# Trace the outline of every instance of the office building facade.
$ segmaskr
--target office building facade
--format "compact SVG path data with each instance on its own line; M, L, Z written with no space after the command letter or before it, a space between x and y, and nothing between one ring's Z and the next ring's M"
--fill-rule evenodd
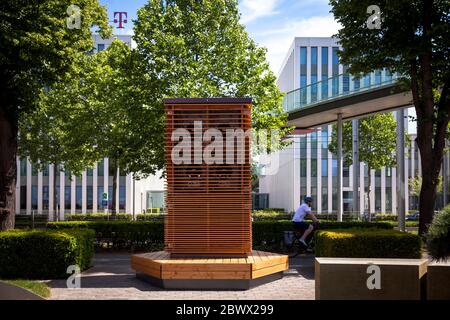
M261 176L260 181L260 192L269 194L269 207L283 208L287 211L294 211L304 196L308 195L314 198L313 210L319 213L337 212L337 158L328 149L332 133L332 125L325 125L300 135L290 136L292 143L289 147L274 154L279 160L279 168L277 174ZM295 38L283 63L277 82L281 91L285 93L311 85L311 89L304 98L311 102L323 95L335 96L341 92L356 89L364 81L366 86L375 83L379 83L391 76L387 70L382 70L356 80L347 73L347 68L339 62L338 51L342 49L334 38ZM361 161L357 186L353 186L353 165L343 166L343 211L396 213L397 203L396 168L384 168L368 172L367 166ZM420 160L414 134L409 134L410 142L405 163L405 211L417 209L417 198L409 195L408 180L420 175ZM353 192L357 188L360 200L358 209L353 207ZM323 81L333 77L337 77L330 81ZM408 118L404 127L408 128Z

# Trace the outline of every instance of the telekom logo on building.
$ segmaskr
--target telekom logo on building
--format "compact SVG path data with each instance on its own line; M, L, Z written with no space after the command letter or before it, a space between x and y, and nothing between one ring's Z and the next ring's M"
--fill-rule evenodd
M127 12L114 12L114 20L113 20L115 24L119 23L118 24L117 28L124 28L123 25L127 23ZM119 16L118 17L118 18L115 17Z

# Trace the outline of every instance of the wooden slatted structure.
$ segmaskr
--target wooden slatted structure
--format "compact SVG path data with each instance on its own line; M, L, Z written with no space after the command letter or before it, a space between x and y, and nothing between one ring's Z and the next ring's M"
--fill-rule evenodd
M172 254L220 255L247 255L252 251L251 230L251 185L250 138L228 140L227 135L232 130L241 130L245 133L251 126L251 99L239 98L220 98L192 99L165 99L166 124L165 132L166 192L167 213L165 223L165 250ZM223 137L223 162L206 163L202 157L214 139L205 139L194 142L195 137L200 138L210 132L220 132ZM191 135L189 139L177 138L180 132ZM220 152L216 150L210 154L216 159L220 158ZM184 161L174 162L173 153L181 157ZM191 153L183 153L190 146ZM186 148L180 152L181 147Z

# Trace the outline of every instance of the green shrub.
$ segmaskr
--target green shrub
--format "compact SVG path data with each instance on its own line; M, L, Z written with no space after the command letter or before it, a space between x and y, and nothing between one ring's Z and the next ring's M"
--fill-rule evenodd
M379 213L375 215L374 219L377 221L397 221L398 219L398 215L396 214Z
M149 213L145 214L137 214L136 216L136 220L139 221L152 221L156 220L160 221L164 219L164 215L160 214L152 214Z
M426 237L427 248L429 253L433 259L440 261L441 260L447 260L450 255L450 206L447 206L441 211L436 214L428 230Z
M290 214L278 211L270 211L266 209L267 210L253 211L252 214L253 221L266 220L290 220L293 216Z
M161 250L164 246L164 226L163 221L70 221L68 222L49 222L46 226L50 229L87 228L95 230L96 238L95 245L99 248L129 249L134 250Z
M69 265L77 265L83 270L87 269L90 265L94 250L93 244L94 236L94 231L89 229L75 229L62 231L54 230L50 231L36 230L31 231L19 230L13 230L0 233L0 277L5 278L41 279L62 278L69 277L66 272Z
M419 236L404 232L393 230L371 229L348 229L346 230L320 230L315 233L315 253L316 257L335 257L358 258L421 258L421 240Z
M293 230L292 223L290 220L273 221L267 220L253 221L253 245L254 249L265 250L273 250L277 251L281 250L282 244L283 232L286 231ZM390 229L394 228L389 223L381 222L360 222L354 221L348 222L326 221L321 221L319 229L321 230L347 228L367 228Z
M96 231L96 246L99 248L110 248L134 250L162 250L164 247L164 220L155 220L153 221L93 221L49 222L46 226L51 229L82 228L89 228ZM283 232L294 229L290 220L262 220L253 222L253 247L256 249L273 250L277 251L281 250L281 241L283 237ZM346 222L322 221L320 228L325 229L348 228L354 227L365 228L375 228L392 229L391 224L384 222L374 222L370 223L360 222Z
M40 228L45 229L46 224L48 221L48 215L36 214L34 216L26 214L16 214L15 217L15 223L14 228L17 229L23 229ZM33 221L33 217L34 219L34 224Z
M321 213L319 214L315 214L316 217L320 220L324 220L337 221L337 213ZM356 214L352 213L344 212L343 215L343 221L358 221L358 218Z
M114 216L110 214L100 213L92 213L90 214L71 214L66 216L66 220L69 221L86 221L107 220L124 220L131 221L132 219L132 215L130 214L123 213L119 213Z

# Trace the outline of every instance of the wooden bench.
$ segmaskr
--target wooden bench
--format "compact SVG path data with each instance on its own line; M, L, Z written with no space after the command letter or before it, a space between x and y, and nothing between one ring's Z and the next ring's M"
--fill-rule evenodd
M373 300L396 300L398 299L417 300L424 298L426 282L427 264L427 259L381 259L359 258L316 258L315 265L315 297L319 300L354 300L352 299L364 300L368 299ZM379 274L379 281L376 281L376 274Z

